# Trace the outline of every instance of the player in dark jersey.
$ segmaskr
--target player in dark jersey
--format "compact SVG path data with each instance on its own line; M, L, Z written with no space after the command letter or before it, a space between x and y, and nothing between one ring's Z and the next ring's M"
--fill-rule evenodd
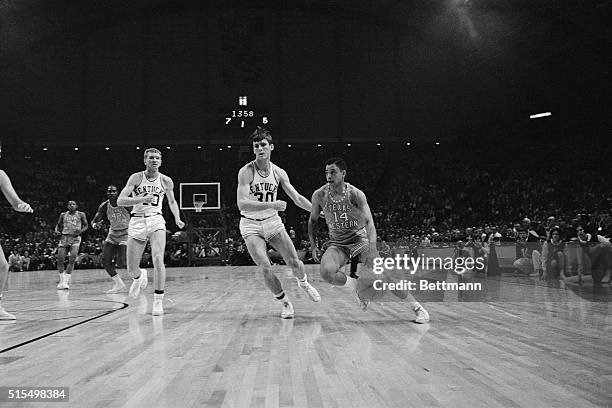
M88 229L88 222L84 212L78 211L78 207L75 201L71 200L67 205L68 211L62 212L59 217L57 224L55 228L55 233L61 236L58 246L57 261L58 271L60 275L60 280L56 289L69 289L69 285L71 276L81 243L81 234ZM64 265L67 253L68 251L68 264L64 271Z
M301 195L297 191L291 184L285 171L271 162L270 157L274 147L270 133L265 129L258 127L251 136L252 146L256 159L241 168L238 174L237 204L241 214L240 231L248 250L253 260L262 271L267 286L275 297L281 302L281 318L294 318L294 310L292 305L284 291L280 281L272 272L270 259L267 252L266 243L270 244L279 252L298 280L298 284L314 302L320 302L320 295L308 281L304 269L303 262L299 259L293 243L287 232L278 212L285 210L287 203L281 200L277 200L277 191L280 186L298 207L310 212L311 205L310 201Z
M7 174L2 170L0 170L0 189L7 200L16 212L32 213L33 211L29 204L21 200L15 191ZM4 254L2 247L0 245L0 320L15 320L16 316L6 311L2 306L2 295L5 289L8 279L9 266Z
M335 286L347 286L355 293L362 309L366 310L370 300L363 295L357 284L357 264L360 263L371 269L374 258L380 257L376 247L377 237L372 215L365 194L357 188L345 182L347 164L342 158L334 157L327 161L325 170L327 183L315 191L312 197L312 207L309 222L309 236L314 260L321 263L320 268L322 278ZM321 258L315 241L319 215L322 210L324 214L330 237L329 246ZM409 302L416 315L416 323L426 323L430 320L428 313L412 296L408 291L402 291L394 290L394 295ZM347 276L341 269L345 265L351 263L351 276Z
M104 217L109 221L109 228L107 236L105 240L102 254L104 267L106 271L113 280L114 284L112 288L105 293L109 294L123 292L126 287L120 275L117 273L116 268L125 268L126 264L126 250L131 207L122 207L117 205L118 189L114 184L107 187L107 195L108 199L101 203L95 216L92 221L92 227L95 229L101 229Z

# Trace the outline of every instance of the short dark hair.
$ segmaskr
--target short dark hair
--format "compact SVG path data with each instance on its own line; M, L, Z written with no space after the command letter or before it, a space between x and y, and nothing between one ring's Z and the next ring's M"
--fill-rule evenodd
M117 191L118 189L118 187L117 186L113 184L109 184L107 187L107 191L108 190L112 188L116 189Z
M331 165L335 164L340 170L347 170L347 165L344 159L340 157L332 157L327 160L326 165Z
M251 143L263 140L267 140L269 144L273 143L272 140L272 136L270 132L270 131L265 128L258 126L257 127L252 133L250 137L251 139Z
M162 157L162 153L159 149L155 148L149 148L144 151L144 159L147 159L149 153L155 153L160 155L160 159Z

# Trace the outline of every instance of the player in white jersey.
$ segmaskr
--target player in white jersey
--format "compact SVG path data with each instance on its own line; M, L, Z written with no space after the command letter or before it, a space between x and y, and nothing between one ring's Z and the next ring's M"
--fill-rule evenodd
M266 284L282 305L281 318L294 318L293 306L286 295L278 278L273 274L267 252L266 243L271 244L281 255L287 265L291 267L300 287L304 290L312 301L319 302L321 297L314 287L308 283L303 264L299 258L292 242L277 212L285 210L287 203L276 198L279 185L298 207L310 212L311 205L310 201L298 193L289 181L287 173L270 161L271 152L274 148L271 134L265 129L258 127L251 136L252 146L256 159L242 167L238 174L237 204L241 213L240 230L252 259L262 270Z
M156 316L163 315L163 299L165 287L166 274L164 262L164 254L166 242L166 232L165 221L162 215L162 204L164 197L167 197L169 206L178 227L183 228L185 224L180 218L180 212L173 192L174 184L171 178L159 172L162 161L162 152L154 148L145 149L144 156L145 171L135 173L130 176L126 185L122 190L117 201L118 206L133 206L132 213L128 229L127 258L128 274L134 278L129 293L131 297L135 298L140 294L140 290L147 286L147 273L145 269L140 269L140 261L148 240L151 246L151 252L154 268L154 299L152 314Z
M76 202L72 200L67 203L68 211L61 213L55 228L55 233L61 236L58 246L57 259L57 265L60 279L56 289L69 289L69 285L71 276L81 243L81 234L88 229L88 224L86 216L84 212L78 211ZM68 264L64 271L64 265L67 251L68 253Z
M0 189L7 200L11 205L15 211L20 212L32 213L33 211L30 205L21 200L15 191L7 174L2 170L0 170ZM2 295L5 289L8 279L9 266L4 254L2 247L0 245L0 320L15 320L16 316L6 311L2 306Z
M118 189L114 184L107 187L107 195L108 199L101 203L95 216L92 222L92 228L97 229L102 228L102 221L105 217L109 222L109 228L107 236L105 240L102 255L104 268L114 282L113 287L105 293L109 294L123 292L126 287L121 277L117 272L115 268L125 268L126 262L126 250L131 207L122 207L117 205Z

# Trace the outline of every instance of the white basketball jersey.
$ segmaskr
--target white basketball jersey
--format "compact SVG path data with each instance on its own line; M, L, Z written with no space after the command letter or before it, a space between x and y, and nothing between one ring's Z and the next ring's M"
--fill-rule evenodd
M261 172L256 166L254 161L248 164L252 171L253 178L249 185L250 190L249 195L253 199L262 202L269 202L276 201L279 184L278 177L276 173L276 166L270 162L270 166L269 173L264 177ZM256 211L241 211L241 215L248 218L255 219L265 219L278 214L277 210L272 208Z
M165 194L165 190L161 182L162 176L160 172L155 180L148 180L144 171L143 170L141 181L139 185L135 187L132 193L132 197L142 197L152 195L156 198L152 203L142 203L135 205L132 210L132 214L137 215L143 215L162 214L162 204Z

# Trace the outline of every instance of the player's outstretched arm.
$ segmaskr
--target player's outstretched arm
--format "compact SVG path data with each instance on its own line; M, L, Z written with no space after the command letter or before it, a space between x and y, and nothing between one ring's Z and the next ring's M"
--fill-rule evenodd
M119 195L117 201L117 205L124 207L137 205L143 203L148 203L150 204L154 202L155 198L153 195L147 195L140 197L130 197L131 194L135 187L139 185L143 177L142 173L134 173L129 178L126 185L122 190Z
M185 224L180 217L180 210L176 201L173 190L174 186L173 180L169 177L165 176L163 180L165 185L164 186L166 192L166 196L168 200L169 207L174 217L176 225L180 228L184 228Z
M54 231L55 231L56 234L61 234L63 227L64 214L63 211L60 215Z
M81 224L81 229L79 233L80 234L84 233L85 231L89 229L89 226L87 218L85 213L84 212L80 212Z
M316 263L321 261L319 256L318 249L316 246L316 235L318 227L318 220L322 209L321 204L321 189L314 191L312 198L312 201L309 220L308 225L308 233L309 237L312 256Z
M355 189L352 199L357 207L361 209L365 220L366 225L365 226L368 237L369 243L369 248L368 261L370 261L374 258L379 256L376 246L377 239L377 235L371 211L365 195L361 190Z
M8 175L2 170L0 170L0 189L7 200L15 211L32 213L33 211L29 204L20 199L13 187L10 179Z
M104 202L100 204L97 211L92 220L92 228L97 229L99 228L106 212L108 201L104 201Z
M262 201L252 199L249 195L249 183L251 179L250 171L246 166L240 169L238 176L237 199L237 205L240 211L256 211L271 208L275 209L278 211L284 211L286 207L286 202L282 200L278 200L269 202L263 201L263 194L261 198Z
M299 193L292 185L289 180L288 175L285 170L278 168L279 172L279 178L280 184L285 192L292 200L297 206L309 212L311 211L312 205L310 201Z

